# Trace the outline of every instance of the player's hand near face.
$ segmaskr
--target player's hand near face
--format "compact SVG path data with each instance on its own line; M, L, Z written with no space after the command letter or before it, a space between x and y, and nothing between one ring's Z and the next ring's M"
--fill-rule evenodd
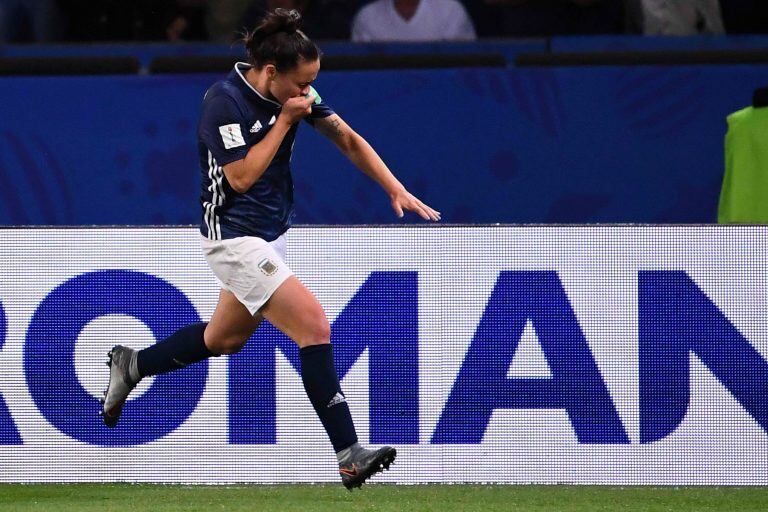
M419 215L425 220L439 221L441 218L441 213L437 211L425 204L406 190L404 189L390 195L392 207L399 218L403 218L404 210L411 211Z
M290 98L282 105L282 109L280 115L282 117L290 124L294 124L298 122L307 115L311 114L312 110L311 106L315 102L316 94L310 93L306 96L299 96Z
M264 138L249 149L245 158L228 163L223 168L224 173L231 187L238 193L246 193L263 174L275 156L284 138L293 125L311 113L315 95L310 93L306 96L293 97L287 100L283 105L277 121L272 129L268 131Z

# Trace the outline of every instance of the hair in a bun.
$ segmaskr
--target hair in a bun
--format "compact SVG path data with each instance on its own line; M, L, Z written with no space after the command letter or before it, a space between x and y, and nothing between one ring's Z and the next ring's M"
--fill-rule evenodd
M320 53L316 45L300 30L301 16L297 10L290 10L278 8L267 14L253 31L246 34L244 40L250 63L258 69L269 63L273 63L279 72L287 71L297 66L300 60L312 61L319 59Z

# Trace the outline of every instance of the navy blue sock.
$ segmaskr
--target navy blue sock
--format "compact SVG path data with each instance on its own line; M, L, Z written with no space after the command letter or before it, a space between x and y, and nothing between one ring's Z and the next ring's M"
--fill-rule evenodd
M143 377L165 373L182 368L215 355L209 351L204 342L204 333L207 323L197 323L183 327L170 336L151 346L137 353L137 362L139 375Z
M344 396L341 390L338 377L335 369L331 345L326 344L308 346L300 349L301 370L302 378L306 392L330 439L335 451L338 452L356 443L357 437L351 415Z

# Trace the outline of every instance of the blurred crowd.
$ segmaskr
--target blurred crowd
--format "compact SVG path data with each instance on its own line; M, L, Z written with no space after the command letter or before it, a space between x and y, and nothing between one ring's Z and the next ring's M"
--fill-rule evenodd
M296 9L303 14L305 30L313 39L367 41L415 41L470 40L478 38L516 38L584 34L612 34L627 33L678 36L709 34L768 33L768 0L98 0L0 0L0 42L187 41L232 42L241 34L254 26L265 12L278 7Z

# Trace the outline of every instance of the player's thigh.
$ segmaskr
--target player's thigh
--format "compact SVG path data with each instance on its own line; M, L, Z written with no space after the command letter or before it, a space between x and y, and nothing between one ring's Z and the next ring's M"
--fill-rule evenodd
M273 325L292 339L301 347L330 342L330 326L321 305L315 297L293 274L282 283L272 295L260 312Z
M205 344L213 352L219 354L229 354L237 352L246 342L259 325L262 319L260 314L252 315L246 306L242 304L232 292L222 289L216 308L205 331Z

